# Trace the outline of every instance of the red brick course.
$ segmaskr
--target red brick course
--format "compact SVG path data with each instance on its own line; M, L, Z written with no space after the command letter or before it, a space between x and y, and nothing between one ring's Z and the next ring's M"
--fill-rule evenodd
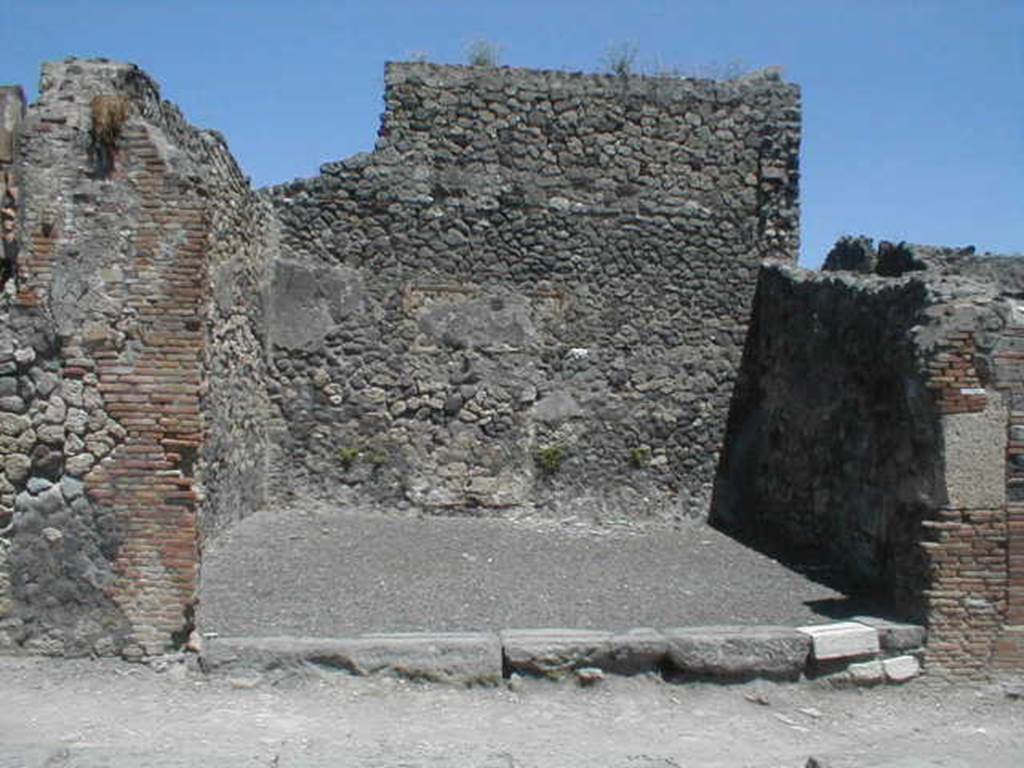
M1024 441L1014 439L1014 426L1024 427L1024 412L1011 407L1006 456L1007 500L1004 507L986 510L942 509L935 520L925 522L922 546L930 564L930 587L923 596L929 625L928 666L945 674L983 678L994 668L1024 670L1024 503L1013 503L1012 486L1014 474L1021 475L1014 459L1024 453ZM978 351L973 333L967 332L948 333L939 352L930 359L928 387L935 393L936 406L943 415L985 411L989 398L974 364ZM1003 331L1004 344L994 352L995 376L987 388L998 390L1007 402L1015 402L1014 395L1024 395L1023 352L1017 351L1024 336L1024 330L1011 328Z
M64 379L94 377L107 414L125 429L126 437L85 476L86 492L94 503L114 511L123 540L113 565L117 580L106 591L130 621L133 641L151 653L165 649L189 627L191 611L197 598L199 565L198 501L191 465L202 442L203 421L200 409L201 364L205 338L198 319L203 317L207 282L205 252L208 230L201 204L179 190L180 180L172 179L143 122L131 122L124 127L115 161L114 182L132 189L137 201L129 258L123 261L124 280L106 286L136 320L131 353L109 339L96 339L76 350L76 358L61 360ZM32 232L32 244L21 266L19 303L33 307L43 301L52 282L54 260L61 232ZM116 212L130 221L130 211Z

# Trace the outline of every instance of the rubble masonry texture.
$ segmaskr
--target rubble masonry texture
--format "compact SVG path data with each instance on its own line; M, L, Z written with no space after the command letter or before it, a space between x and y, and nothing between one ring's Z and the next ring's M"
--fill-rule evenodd
M731 387L739 361L758 264L764 257L795 259L797 240L798 91L770 76L734 83L571 75L565 73L402 64L387 68L386 110L376 152L324 167L322 176L269 190L281 227L281 255L275 266L270 323L271 391L284 416L283 469L274 474L278 491L439 508L524 508L549 514L706 515Z
M993 664L1022 665L1021 480L1020 338L1010 286L1024 282L1011 263L949 254L917 264L903 251L880 255L880 276L811 276L793 267L798 243L799 91L770 71L727 83L414 64L388 65L382 127L375 152L326 165L318 177L253 192L217 133L191 128L146 75L129 64L71 60L45 66L39 101L26 109L15 89L0 89L0 218L4 239L5 290L0 310L0 647L56 654L152 654L180 643L191 628L202 542L263 503L354 503L445 512L669 521L680 515L702 516L812 559L832 554L845 578L881 590L930 628L929 663L953 673L981 673ZM102 110L124 106L112 137L99 130ZM868 272L854 248L842 266Z
M200 502L207 497L218 503L222 518L261 500L265 420L260 418L260 379L248 370L262 364L261 345L252 330L259 326L258 289L253 287L253 265L263 256L251 231L266 235L259 204L218 136L193 130L137 68L115 64L71 61L44 67L40 101L29 109L18 131L13 172L18 193L16 279L7 282L3 358L10 396L1 402L5 485L3 516L12 526L8 555L10 609L0 625L0 641L40 653L157 653L187 635L197 588ZM97 98L123 98L130 108L113 147L99 147L91 129Z

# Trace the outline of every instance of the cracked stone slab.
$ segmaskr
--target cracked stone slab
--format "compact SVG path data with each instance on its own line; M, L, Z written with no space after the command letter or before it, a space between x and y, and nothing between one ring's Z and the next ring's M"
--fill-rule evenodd
M713 678L742 679L761 677L777 679L797 679L804 672L811 647L811 641L808 636L789 627L730 625L692 628L681 628L662 630L668 642L668 660L674 668L684 675Z
M507 665L511 671L560 679L575 670L586 667L608 668L612 657L612 633L603 631L552 628L548 629L520 629L506 630L501 633L501 640Z
M207 640L201 657L204 668L209 672L226 671L233 673L244 670L262 672L313 665L345 671L359 676L384 675L459 684L496 684L502 679L502 653L498 636L487 633L405 633L401 634L371 634L339 639L283 637L269 638L216 638Z
M668 654L668 639L656 630L649 628L637 628L612 636L609 656L606 662L606 671L629 675L654 671L660 669Z
M669 643L662 634L651 628L636 628L618 633L587 630L553 629L507 630L501 634L506 661L511 671L559 679L570 672L591 668L622 675L632 675L658 671L666 657Z

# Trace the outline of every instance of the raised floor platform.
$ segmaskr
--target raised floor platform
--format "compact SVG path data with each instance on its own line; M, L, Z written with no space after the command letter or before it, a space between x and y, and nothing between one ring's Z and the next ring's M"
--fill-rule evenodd
M735 623L796 625L829 622L824 609L844 597L694 520L677 527L638 530L471 518L399 518L343 511L275 510L255 513L209 543L204 553L199 630L224 636L344 637L369 632L439 632L498 631L506 628L563 627L620 631L635 627L692 626Z

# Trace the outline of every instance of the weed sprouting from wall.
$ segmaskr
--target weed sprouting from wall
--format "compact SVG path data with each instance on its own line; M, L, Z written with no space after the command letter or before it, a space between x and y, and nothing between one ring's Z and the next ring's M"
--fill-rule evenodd
M651 459L651 449L647 446L639 446L632 449L630 453L630 462L632 466L638 469L643 469L650 465Z
M624 43L607 48L601 58L601 63L610 73L620 77L627 77L636 73L636 67L638 52L638 46L632 43Z
M468 44L466 48L467 63L471 66L480 67L495 67L499 66L502 52L501 46L487 40L479 39Z
M562 465L565 458L565 450L563 446L557 445L549 445L541 448L538 452L536 458L536 463L544 474L548 475L552 475L558 472Z
M121 136L122 130L131 113L131 101L124 95L97 95L91 102L92 125L91 129L92 143L95 154L97 175L107 176L113 167L114 151Z
M337 450L337 458L343 469L348 470L353 466L360 456L360 449L355 447L343 447Z
M109 146L115 145L121 134L122 129L130 114L131 104L130 100L122 95L98 95L91 102L92 122L92 134L95 142Z
M374 468L382 467L390 463L393 455L387 446L368 443L361 447L353 446L347 446L339 448L336 453L336 457L343 470L347 471L351 469L359 462L364 462Z

